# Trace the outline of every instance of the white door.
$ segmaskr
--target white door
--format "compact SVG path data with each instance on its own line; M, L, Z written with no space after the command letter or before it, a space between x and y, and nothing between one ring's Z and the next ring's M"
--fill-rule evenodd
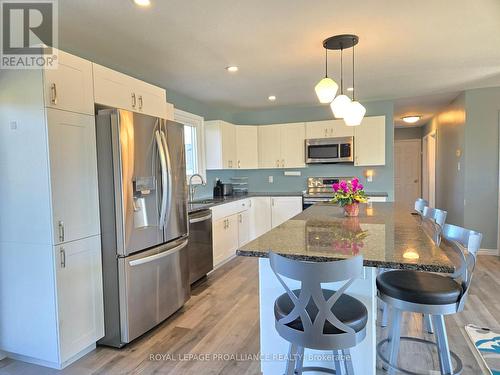
M99 209L97 179L96 143L94 116L80 114L53 109L47 109L47 116L49 139L49 150L54 230L54 244L62 243L100 234Z
M240 247L244 245L250 241L250 210L246 210L241 212L237 215L238 223L238 233L239 233L238 237L239 241L238 242Z
M271 216L271 197L253 197L251 199L250 232L250 239L252 240L260 236L268 231L272 229Z
M259 168L276 168L280 167L281 157L281 143L280 139L281 135L281 130L280 126L276 125L268 125L264 126L258 126L258 142L259 164Z
M60 349L60 361L64 362L104 336L103 288L102 283L101 248L100 235L80 240L54 246L54 254L56 273L57 297Z
M291 124L285 124L279 125L281 132L280 136L281 140L281 152L280 167L291 168L298 168L305 167L305 123L293 123Z
M226 122L221 121L220 127L221 135L222 153L223 169L230 169L237 168L236 157L236 131L234 125Z
M385 153L386 149L385 144L385 116L373 116L364 118L361 125L355 127L354 134L354 156L355 166L366 166L385 165Z
M236 152L237 158L236 167L243 169L253 169L258 168L258 130L256 126L242 126L240 125L235 127L236 135Z
M415 139L411 140L401 140L395 141L394 152L394 163L395 167L394 171L395 175L395 201L398 203L403 205L409 209L413 209L415 200L420 197L421 191L420 189L421 185L421 143L420 139Z
M422 197L429 202L431 207L435 207L435 175L436 153L436 135L434 131L433 133L429 134L423 138L422 151Z
M58 59L58 69L44 69L44 91L45 105L48 107L66 110L85 114L94 115L94 100L92 70L92 64L91 62L64 52L59 50Z
M302 197L271 197L271 206L272 228L273 228L292 218L294 216L302 212Z

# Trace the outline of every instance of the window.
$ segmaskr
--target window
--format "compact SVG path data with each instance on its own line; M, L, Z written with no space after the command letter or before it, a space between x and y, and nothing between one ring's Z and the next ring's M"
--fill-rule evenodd
M204 154L204 118L181 110L175 109L174 116L175 121L184 124L184 138L186 162L186 169L187 179L189 180L190 176L196 173L201 174L206 181L205 161ZM193 183L201 183L201 181L193 181Z

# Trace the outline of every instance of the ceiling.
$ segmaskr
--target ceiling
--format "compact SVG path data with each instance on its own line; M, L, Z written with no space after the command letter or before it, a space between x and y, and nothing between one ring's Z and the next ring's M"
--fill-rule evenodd
M59 45L63 49L204 102L243 110L276 106L308 105L317 103L313 88L324 73L324 51L321 43L324 38L340 33L355 33L361 38L356 50L356 95L362 101L408 98L396 101L396 118L410 112L431 116L437 107L448 104L462 89L500 85L500 0L439 0L418 2L395 0L313 0L233 1L223 0L153 0L150 8L139 8L130 0L65 0L59 2ZM330 55L330 71L333 78L339 80L338 54L333 51ZM347 64L346 87L351 85L350 52L346 52ZM230 75L224 68L229 65L239 65L240 71ZM277 95L276 103L267 100L268 95Z

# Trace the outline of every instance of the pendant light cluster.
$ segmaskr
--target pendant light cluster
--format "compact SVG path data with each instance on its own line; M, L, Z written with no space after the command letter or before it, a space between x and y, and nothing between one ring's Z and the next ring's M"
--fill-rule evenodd
M343 118L346 126L355 126L360 125L364 117L366 110L362 104L355 100L354 79L354 46L358 43L359 39L356 35L345 34L347 35L339 35L331 37L323 41L323 46L325 49L325 77L314 87L320 103L326 104L330 103L331 110L336 118ZM343 50L353 47L352 56L352 76L353 80L352 91L352 99L348 96L344 94L343 79ZM340 93L337 97L337 92L339 88L338 84L332 79L328 77L328 50L340 50L341 64L341 80Z

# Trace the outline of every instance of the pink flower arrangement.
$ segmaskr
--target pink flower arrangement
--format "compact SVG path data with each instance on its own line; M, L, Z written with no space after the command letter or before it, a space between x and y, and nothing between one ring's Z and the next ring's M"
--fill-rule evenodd
M342 207L353 204L358 203L367 203L366 195L364 191L364 186L360 183L358 178L354 178L350 181L343 180L338 183L333 184L332 187L335 194L332 202L339 203Z

